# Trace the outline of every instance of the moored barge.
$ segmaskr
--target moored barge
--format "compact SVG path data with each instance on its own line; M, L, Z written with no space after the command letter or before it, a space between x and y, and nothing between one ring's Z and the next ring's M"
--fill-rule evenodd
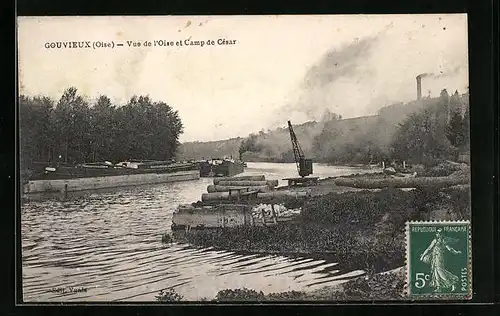
M230 177L244 172L245 163L241 161L237 161L230 158L224 158L222 159L216 159L204 160L199 162L200 168L200 177Z
M131 160L114 164L110 162L96 163L86 163L73 166L55 165L57 166L48 166L40 170L29 178L23 185L23 193L66 192L118 187L126 186L195 180L200 178L200 173L198 164L194 163L183 163L167 161Z

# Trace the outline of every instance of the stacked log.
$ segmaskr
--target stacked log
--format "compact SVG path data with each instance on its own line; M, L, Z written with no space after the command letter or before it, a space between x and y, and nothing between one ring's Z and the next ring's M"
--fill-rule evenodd
M243 187L250 186L267 186L271 188L277 187L278 185L278 180L257 181L245 180L235 181L237 180L226 180L224 181L220 181L219 180L218 185L225 186L245 186Z
M274 191L272 192L258 193L257 196L259 198L263 198L261 199L268 198L274 198L286 196L293 197L305 197L310 195L310 193L309 192L301 191Z
M225 177L215 178L213 181L215 185L218 185L220 181L245 181L243 180L252 181L265 181L265 176L263 175L258 175L256 176L247 176L229 177Z
M229 192L224 192L202 193L202 202L221 200L238 200L240 197L240 192L236 191ZM309 192L304 192L282 191L272 191L274 192L257 193L257 199L273 198L280 197L288 196L295 197L303 197L308 196Z
M232 191L230 192L224 192L204 193L202 195L202 202L212 201L221 200L236 200L240 197L240 193L237 191Z
M207 190L208 193L221 192L227 192L235 190L242 190L246 189L251 190L255 190L259 192L268 192L272 189L268 187L270 186L232 186L212 185L208 185Z
M257 191L262 193L271 191L278 186L278 180L266 180L264 175L257 175L253 176L245 176L216 178L213 181L214 184L207 187L207 193L223 192L227 192L235 190L240 190Z
M389 187L398 188L427 187L445 187L470 183L468 177L457 177L449 176L447 177L424 177L412 178L414 177L396 178L370 179L357 178L338 178L334 180L334 183L339 186L353 187L367 189L381 189Z
M303 196L306 194L286 191L277 192L275 189L278 185L278 180L266 180L264 175L257 175L255 176L248 176L230 177L216 178L213 180L213 184L207 186L207 193L202 193L202 202L222 200L238 200L243 196L245 192L255 192L258 198L269 198L288 195L291 196Z

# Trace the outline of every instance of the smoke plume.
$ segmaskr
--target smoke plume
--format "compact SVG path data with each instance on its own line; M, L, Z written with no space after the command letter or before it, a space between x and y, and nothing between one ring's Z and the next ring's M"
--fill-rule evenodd
M455 67L454 68L445 70L438 73L423 73L418 75L417 77L424 78L428 77L433 79L437 79L441 78L450 77L457 75L464 67L467 67L464 65L459 65Z
M287 105L280 108L277 112L275 117L280 117L280 121L273 122L271 126L278 126L282 125L283 121L281 117L282 113L297 114L301 117L297 119L310 120L321 120L326 107L335 111L334 107L342 100L337 100L332 85L337 82L345 80L351 80L373 74L373 70L365 61L370 55L373 47L378 41L380 33L376 36L357 39L350 43L338 49L333 49L329 51L315 64L309 68L298 88Z
M360 61L369 54L371 46L378 39L375 37L360 39L362 40L357 39L350 44L338 50L334 50L327 52L319 62L311 67L307 72L303 80L302 88L306 90L312 88L319 88L331 83L342 77L350 77L358 74L359 66L359 61Z

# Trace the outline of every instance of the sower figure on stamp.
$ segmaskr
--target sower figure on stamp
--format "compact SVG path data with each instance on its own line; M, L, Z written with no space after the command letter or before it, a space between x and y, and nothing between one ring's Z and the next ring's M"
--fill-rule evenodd
M420 257L421 261L431 264L431 279L430 286L435 288L434 292L438 292L446 288L450 288L453 292L455 289L455 284L459 281L459 277L448 271L445 267L444 255L446 250L454 254L459 254L462 252L452 248L449 244L456 242L457 240L453 238L442 236L442 229L438 229L434 238L428 248L424 251Z

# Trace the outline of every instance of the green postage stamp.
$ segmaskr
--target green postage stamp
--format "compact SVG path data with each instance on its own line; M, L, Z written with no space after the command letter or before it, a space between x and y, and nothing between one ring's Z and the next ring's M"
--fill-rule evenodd
M434 298L441 299L470 299L472 294L470 221L430 221L428 222L407 222L406 231L406 270L407 274L406 287L408 296L413 299L430 299Z

